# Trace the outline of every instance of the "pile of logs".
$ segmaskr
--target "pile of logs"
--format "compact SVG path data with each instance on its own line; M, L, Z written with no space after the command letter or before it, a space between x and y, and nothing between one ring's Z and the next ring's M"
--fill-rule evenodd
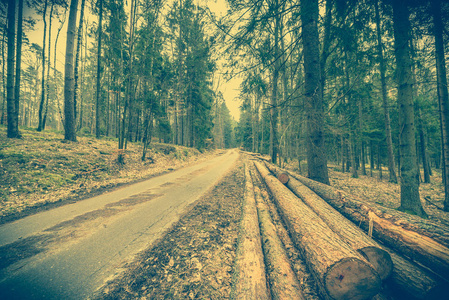
M382 207L365 203L355 197L331 187L291 173L286 172L268 163L254 162L257 169L267 185L291 235L298 249L302 251L310 269L315 276L323 298L334 299L370 299L384 289L405 299L443 299L449 295L449 230L440 224Z

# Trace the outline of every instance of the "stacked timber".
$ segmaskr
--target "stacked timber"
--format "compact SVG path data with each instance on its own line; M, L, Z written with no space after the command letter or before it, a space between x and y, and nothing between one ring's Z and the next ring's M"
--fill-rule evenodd
M266 157L265 157L259 153L249 152L241 150L240 151L240 152L245 154L249 156L254 159L259 159L267 162L271 162L271 159Z
M389 253L394 266L392 274L387 282L388 286L392 292L398 295L407 297L407 299L443 299L445 295L449 295L449 284L445 280L397 254L390 249L375 242L374 246L377 248L381 247L384 251ZM329 211L332 207L310 190L304 189L299 181L290 175L287 185L295 194L304 199L308 205L316 208L313 210L320 210ZM344 218L324 216L324 220L329 223L333 223L332 229L340 234L345 236L346 232L354 231L354 226L357 230L361 230L340 214L339 215ZM268 165L269 169L276 174L287 174L279 168L272 165ZM369 261L376 267L377 264L370 257L369 251L363 250L364 253ZM357 243L354 244L349 238L344 239L351 245L357 247ZM323 189L329 190L329 186L323 184ZM313 193L311 197L306 197L309 191ZM325 215L335 215L335 213L330 212ZM382 271L376 268L376 270L382 274ZM368 249L375 249L368 246ZM308 178L304 180L310 181ZM323 214L317 213L323 216ZM375 253L379 250L375 250Z
M231 294L231 299L255 299L266 300L271 299L267 284L260 234L256 205L253 186L249 173L248 166L245 164L245 169L246 183L243 208L243 214L241 223L237 253L235 264L235 276L233 279L233 288Z
M323 297L330 299L370 299L378 293L381 287L381 279L372 266L359 253L355 251L347 244L314 212L288 189L269 173L268 169L259 163L255 162L256 167L266 183L280 211L296 245L302 251L311 270L315 276Z
M332 187L306 178L295 174L294 177L307 186L353 222L360 225L367 231L372 231L372 235L378 240L402 254L415 260L438 274L449 281L449 249L443 242L447 237L449 233L445 227L440 224L429 225L429 221L403 213L371 204L365 203L351 195ZM446 236L440 236L435 232L442 232ZM428 228L429 233L419 228Z
M256 202L260 228L266 265L270 281L272 300L304 300L305 298L302 292L300 284L297 279L295 274L292 269L287 254L277 233L275 226L272 221L267 204L265 203L260 190L255 184L254 186L254 190L256 198Z
M353 249L363 255L373 266L383 280L389 277L392 271L393 265L391 258L388 252L383 250L381 246L366 234L357 226L342 215L315 193L303 184L294 178L285 180L287 187L300 198L336 233ZM278 168L271 165L267 165L271 171L279 177L283 176L287 177L289 176Z

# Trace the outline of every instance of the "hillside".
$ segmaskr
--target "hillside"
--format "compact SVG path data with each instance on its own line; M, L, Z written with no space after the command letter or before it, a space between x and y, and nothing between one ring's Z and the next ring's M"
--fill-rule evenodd
M117 154L117 141L105 138L98 140L90 136L79 137L76 143L64 141L62 133L49 131L39 132L32 130L22 130L23 139L6 139L5 127L0 127L0 223L23 216L39 209L45 209L66 203L125 184L143 179L175 169L213 154L209 153L202 154L195 149L179 146L157 143L153 143L147 154L146 162L141 160L142 145L138 143L129 143L126 152L125 164L121 165L116 162Z

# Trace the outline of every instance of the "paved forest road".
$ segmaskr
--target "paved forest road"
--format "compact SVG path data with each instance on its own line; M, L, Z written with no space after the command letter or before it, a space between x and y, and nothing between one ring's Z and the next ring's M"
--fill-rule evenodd
M195 201L219 180L235 163L239 154L234 149L224 154L204 162L88 199L30 216L14 222L0 226L0 299L83 299L91 297L104 282L119 272L119 268L141 250L145 249L161 235L165 229L178 220L185 207Z

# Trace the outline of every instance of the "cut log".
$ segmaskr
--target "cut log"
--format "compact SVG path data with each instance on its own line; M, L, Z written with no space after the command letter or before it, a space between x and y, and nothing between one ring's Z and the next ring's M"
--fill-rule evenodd
M444 281L428 271L396 254L392 251L389 251L394 265L393 271L391 277L386 282L391 292L398 298L408 299L412 300L416 299L429 300L438 300L443 299L449 295L449 283Z
M365 261L360 255L341 240L339 236L330 229L323 220L289 190L270 174L268 170L259 163L255 162L257 168L272 194L275 201L296 245L303 253L309 266L316 278L324 297L335 299L370 299L379 292L381 285L380 277L370 264Z
M285 300L290 299L300 300L305 299L302 293L300 285L293 271L285 250L283 247L271 218L267 205L263 199L259 188L255 184L254 186L255 190L256 202L261 234L262 235L263 247L267 269L270 281L271 293L273 299Z
M359 228L326 202L314 192L303 184L294 178L290 178L286 185L296 195L300 198L336 233L353 249L362 254L373 266L381 278L383 280L390 276L393 266L389 253L381 248L382 247ZM281 174L285 174L278 168L271 165L267 165L272 172L279 178Z
M253 158L256 159L262 160L266 162L271 162L271 158L263 156L262 154L258 153L249 152L241 150L239 151L242 153L248 155Z
M243 212L237 249L237 253L235 265L235 271L233 279L233 286L231 294L231 299L270 299L270 294L267 285L263 255L258 220L255 198L253 190L253 185L249 173L248 166L245 165L246 188L244 198Z
M287 184L289 181L289 175L287 173L283 172L279 172L278 174L277 172L277 177L280 182L284 184Z
M449 248L440 242L447 239L447 236L440 237L435 233L449 234L444 225L436 224L421 218L373 204L368 204L347 193L332 187L306 178L296 174L290 173L290 174L311 189L346 217L355 223L360 225L365 231L369 231L371 221L372 236L386 245L429 268L447 280L449 280ZM425 234L424 228L434 232Z

